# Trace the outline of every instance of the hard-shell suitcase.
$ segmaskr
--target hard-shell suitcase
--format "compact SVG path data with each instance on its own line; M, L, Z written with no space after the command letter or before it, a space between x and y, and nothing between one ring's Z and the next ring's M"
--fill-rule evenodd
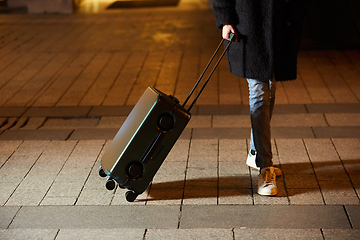
M143 94L119 130L115 137L102 157L99 172L100 176L107 177L106 186L107 190L113 190L116 186L116 181L121 188L127 188L126 199L130 202L134 201L138 195L144 192L163 162L173 146L185 128L191 117L190 111L196 101L205 87L214 71L224 55L231 42L226 47L212 71L188 109L184 109L186 104L197 87L221 46L224 40L222 40L208 64L184 103L180 105L178 100L173 96L164 93L153 87L148 87ZM231 39L235 36L231 35Z

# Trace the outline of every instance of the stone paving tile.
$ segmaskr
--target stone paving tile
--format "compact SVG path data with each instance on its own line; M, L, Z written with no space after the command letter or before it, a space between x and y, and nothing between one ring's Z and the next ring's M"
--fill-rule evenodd
M175 229L148 229L144 239L147 240L178 240L185 239L214 240L218 239L229 240L233 240L233 231L230 229Z
M184 139L179 139L174 145L170 152L169 153L165 161L168 162L187 162L188 160L188 156L190 144L190 140Z
M78 118L70 119L52 118L48 118L40 128L41 129L70 129L93 128L97 126L99 122L99 119L88 118L80 119Z
M14 117L9 118L5 119L5 122L4 120L0 128L0 131L4 131L8 129L9 129L15 125L16 125L16 124L18 120L18 118Z
M146 205L176 205L180 206L182 203L184 195L184 189L182 188L173 188L175 189L169 188L164 189L162 188L157 188L152 186L152 187L147 198Z
M46 147L49 143L48 141L24 141L19 147L15 153L11 155L11 156L0 169L1 183L15 183L10 185L14 187L20 184L24 177L28 175L29 169L31 169L43 152ZM6 196L2 197L5 201ZM2 203L2 205L7 202L6 201Z
M4 229L8 228L8 227L14 218L18 211L19 211L20 207L0 207L0 212L1 216L0 221L0 229Z
M265 205L228 205L206 206L183 205L180 225L180 229L207 228L239 228L239 226L249 228L258 228L295 229L299 228L304 229L317 229L324 228L351 229L346 215L342 206L311 206L307 205L301 206Z
M311 162L315 163L332 164L336 164L334 165L340 164L341 166L341 163L338 155L330 139L304 139L305 146L309 155ZM316 170L315 168L315 172L317 172ZM321 167L321 165L318 166ZM319 171L321 170L320 168Z
M44 106L49 107L54 107L59 101L64 94L70 89L72 85L81 74L95 55L95 53L85 52L80 51L74 58L73 57L70 61L55 78L50 86L45 89L33 105L34 106L40 107Z
M333 62L329 58L329 54L331 58L332 57L338 54L332 54L333 50L329 50L325 51L317 50L319 51L313 51L309 54L310 56L316 64L318 70L329 90L334 98L336 102L351 102L356 99L356 95L351 90L348 83L344 79L339 72L334 66Z
M104 52L100 52L93 57L89 63L83 70L81 73L61 97L57 102L55 106L78 106L90 87L96 79L110 58L112 54Z
M9 229L59 229L64 228L71 229L75 229L130 228L171 228L176 229L178 225L180 206L47 206L29 207L25 206L20 209L10 226ZM33 219L37 219L37 221L33 221Z
M125 121L126 119L126 117L116 117L110 116L112 117L108 117L104 116L106 117L101 117L99 122L97 126L95 127L100 128L115 128L120 129L120 128Z
M25 125L20 127L23 130L33 130L38 129L43 125L46 120L46 117L29 117L31 118L27 118L27 121Z
M85 183L88 178L93 166L97 159L104 145L104 141L96 140L88 140L86 141L80 141L71 153L67 158L56 177L54 181L44 199L43 205L49 205L49 201L55 200L58 205L60 200L64 200L68 203L69 200L75 200L79 197L80 193L83 188ZM71 205L76 204L73 201Z
M298 71L307 93L310 97L312 102L319 103L335 103L335 100L331 93L328 89L322 77L318 71L316 65L316 63L312 62L308 52L304 51L305 52L299 53L298 60Z
M217 156L218 150L218 140L216 139L195 139L191 141L189 156L191 157L194 156ZM198 160L200 160L200 158L195 159Z
M195 115L193 116L192 116L187 126L185 127L190 128L208 128L212 127L212 116L199 116Z
M342 160L344 165L348 172L351 172L352 167L356 168L356 163L359 163L359 161L355 161L360 159L360 151L358 151L360 147L360 142L358 138L354 138L340 139L333 138L332 141L334 144L336 150Z
M249 115L249 106L247 105L199 105L197 106L197 110L196 112L192 114L203 115Z
M36 75L39 70L42 69L52 56L54 54L44 53L41 54L37 53L25 53L19 61L28 61L23 68L19 69L15 73L10 79L6 79L6 76L1 76L2 82L2 87L0 90L0 105L3 105L10 100L9 99L13 97L17 91L17 90L22 88L26 82Z
M308 154L305 147L302 139L275 139L279 159L281 164L281 168L284 173L285 177L285 181L287 181L287 174L293 175L294 174L315 174L311 163L309 160Z
M360 164L360 153L359 149L360 147L360 143L359 139L354 139L348 138L350 139L331 139L334 144L335 148L341 159L344 167L351 178L352 181L355 186L355 188L359 188L360 179L355 176L358 176L358 171Z
M192 205L190 206L199 205L197 206L206 205L216 205L218 201L217 194L218 191L217 186L186 186L184 192L183 205Z
M318 240L322 240L323 238L321 230L317 229L309 229L303 230L305 229L255 229L250 227L248 228L235 228L234 230L235 236L235 240L242 239L277 239L281 240L290 239L298 240L305 239Z
M86 117L89 112L91 108L89 107L32 107L27 110L23 115L24 116L39 117Z
M198 157L190 157L186 175L186 180L195 179L207 178L210 179L217 179L218 175L218 165L216 156L211 157L207 156L200 156Z
M356 229L322 229L322 230L324 237L325 240L347 239L351 240L355 240L360 238L360 230Z
M306 114L274 114L271 121L271 126L274 127L303 127L320 126L324 126L322 127L328 126L323 115L324 114L308 114L304 113Z
M3 240L12 240L29 239L29 240L36 239L51 240L56 239L59 231L58 229L12 229L10 230L0 230L0 238Z
M299 173L301 174L284 174L285 181L286 183L286 187L292 189L314 189L319 190L319 184L318 182L315 174L305 174Z
M3 165L9 158L17 149L19 146L23 141L21 140L17 140L15 141L2 141L0 145L0 166L4 166Z
M287 190L289 201L291 205L323 205L324 201L323 196L320 190L310 189L301 189L299 188L295 189L287 188Z
M230 178L227 180L231 180L231 177L247 176L250 177L249 167L245 164L245 160L244 162L219 162L218 167L219 177L221 181L221 178Z
M10 130L3 132L0 136L0 140L53 140L66 140L70 135L73 130L71 129L47 129L35 130L23 129L19 129L17 130Z
M305 104L306 108L307 109L309 113L359 113L360 109L360 104L358 103L328 103L324 104L318 103L315 103L311 104Z
M30 206L38 206L46 194L47 192L41 189L17 189L11 196L8 201L7 200L6 206L25 206L23 205Z
M185 180L185 176L187 164L187 162L169 162L165 161L162 165L159 170L156 174L152 182L152 189L154 188L169 189L180 188L184 188Z
M193 133L193 129L188 129L186 127L180 136L179 139L184 139L188 140L192 138Z
M274 115L279 114L303 114L307 113L306 106L305 104L276 104L274 108Z
M215 115L214 117L213 115L213 120L212 127L215 128L250 128L251 126L250 117L247 115Z
M329 50L328 53L329 57L331 58L333 63L335 64L336 68L343 77L346 82L348 85L353 91L352 93L359 99L359 87L358 87L356 79L358 79L360 74L359 73L358 68L354 68L346 65L349 63L350 59L348 59L346 55L347 54L343 54L339 51L335 50ZM351 59L354 59L353 56Z
M244 189L238 188L230 189L232 188L226 189L221 189L220 187L218 195L218 203L219 205L240 204L247 205L251 205L253 204L252 191L251 189Z
M75 204L77 200L77 197L58 196L51 196L47 195L46 198L43 199L40 205L43 206L71 206Z
M295 138L299 139L308 138L314 138L314 134L311 127L272 127L271 132L272 138L277 139L288 139Z
M81 106L96 106L101 105L102 102L106 97L109 91L113 85L115 80L119 74L122 70L122 67L128 59L130 52L126 51L117 52L111 53L111 56L109 60L96 78L94 82L91 86L86 94L83 98L80 103ZM114 107L114 113L119 113ZM102 116L106 116L107 112L102 112L106 115L99 115ZM99 114L95 110L93 114ZM130 112L131 108L130 110L126 115Z
M250 128L196 128L194 129L193 130L192 139L245 139L249 138L250 134Z
M69 53L53 54L55 53L48 53L51 58L47 63L40 71L36 73L36 75L27 81L22 88L17 91L14 95L5 105L10 106L14 106L31 105L34 100L34 93L38 93L35 95L39 96L43 90L43 89L47 87L49 83L49 79L51 83L51 81L66 63L70 59L74 56ZM46 38L46 35L41 37Z
M241 140L237 139L220 139L219 142L219 162L239 162L240 164L244 163L247 156L248 149L246 140L242 139Z
M5 124L6 124L7 118L0 118L0 122L1 126Z
M27 117L19 117L21 118L17 118L14 123L15 125L9 127L8 129L19 129L27 123L28 119Z
M77 207L78 206L95 206L93 205L99 206L97 205L105 206L109 206L114 196L113 192L112 191L108 191L105 187L105 181L101 181L103 182L102 188L100 189L93 189L85 188L82 190L80 195L76 202Z
M327 113L329 114L325 114L325 116L327 123L331 126L359 126L360 124L360 113Z
M360 229L360 207L357 205L346 205L345 208L352 226L355 229Z
M125 195L128 190L126 189L116 188L114 195L112 199L111 204L113 206L142 206L146 205L146 202L148 197L149 191L149 187L148 187L145 192L138 196L134 202L129 202L125 199Z
M144 237L145 229L109 229L106 228L102 229L61 229L56 237L56 240L80 239L96 240L102 237L106 237L106 239L112 240L116 240L120 238L122 239L135 240L142 240Z
M119 129L117 128L85 128L83 129L75 129L73 133L70 135L69 139L72 140L81 140L92 139L96 139L101 140L99 139L111 140L114 138Z
M1 107L0 110L0 117L19 117L23 115L25 111L29 108L25 107Z
M349 204L347 205L354 204L360 204L360 202L358 197L350 181L349 180L347 181L319 181L319 183L325 202L327 205L334 204Z
M312 103L312 100L304 84L304 81L301 75L298 75L298 80L300 81L293 81L281 83L281 81L278 86L282 86L283 92L286 93L286 99L288 100L288 103L295 106L301 104L307 104ZM286 101L282 101L282 105L286 106L284 105L287 103Z
M90 117L94 117L113 116L128 116L133 108L135 106L95 106L91 108L91 110L88 115Z

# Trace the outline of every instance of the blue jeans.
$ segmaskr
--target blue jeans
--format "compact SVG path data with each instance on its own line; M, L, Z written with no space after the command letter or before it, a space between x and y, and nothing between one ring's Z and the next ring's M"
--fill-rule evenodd
M257 152L256 157L256 165L261 168L269 167L273 165L272 159L271 140L271 134L270 123L273 112L274 105L275 101L276 83L275 79L263 80L247 79L249 87L249 94L250 92L249 101L250 109L251 127L251 135L250 148Z

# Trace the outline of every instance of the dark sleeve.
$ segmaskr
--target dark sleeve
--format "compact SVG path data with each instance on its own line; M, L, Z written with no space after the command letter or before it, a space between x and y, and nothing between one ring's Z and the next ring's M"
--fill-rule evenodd
M238 23L238 19L236 14L235 5L236 0L213 0L213 6L215 14L216 26L221 29L224 24L232 24L234 25Z

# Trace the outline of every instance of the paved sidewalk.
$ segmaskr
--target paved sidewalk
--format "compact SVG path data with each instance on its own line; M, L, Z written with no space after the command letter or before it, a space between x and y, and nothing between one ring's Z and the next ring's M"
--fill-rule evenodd
M97 171L101 157L119 128L147 86L152 85L184 101L220 40L220 32L216 29L212 12L204 7L204 1L183 1L178 8L134 9L106 11L97 14L55 15L0 15L0 239L117 239L327 239L360 239L360 176L360 53L358 49L336 50L302 50L299 55L298 80L278 84L276 106L272 124L274 161L284 172L277 180L280 193L275 197L262 197L256 193L258 172L248 168L245 163L249 142L250 126L246 80L232 76L228 71L226 61L222 62L192 112L192 119L147 190L132 203L126 202L123 189L105 190L105 180L99 177Z

